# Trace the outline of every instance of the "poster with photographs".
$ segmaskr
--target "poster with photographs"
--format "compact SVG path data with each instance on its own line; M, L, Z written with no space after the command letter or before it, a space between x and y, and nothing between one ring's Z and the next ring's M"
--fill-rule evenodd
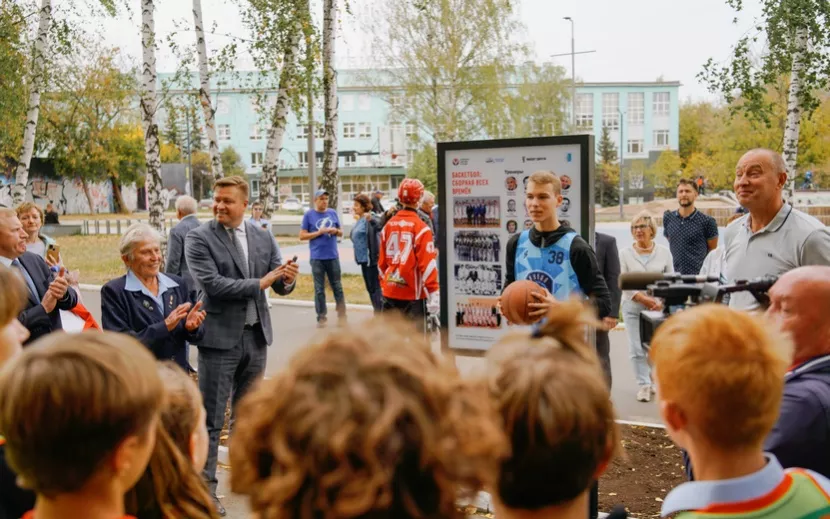
M448 333L442 334L443 347L464 350L485 351L506 332L508 326L497 310L498 297L504 288L507 243L535 225L525 206L525 193L530 176L538 170L552 171L560 181L562 200L556 215L593 244L593 196L594 140L592 135L573 136L438 144L439 201L439 271L441 279L441 321Z
M502 286L502 265L478 265L456 264L454 268L455 277L455 281L459 294L470 295L497 296L501 294Z

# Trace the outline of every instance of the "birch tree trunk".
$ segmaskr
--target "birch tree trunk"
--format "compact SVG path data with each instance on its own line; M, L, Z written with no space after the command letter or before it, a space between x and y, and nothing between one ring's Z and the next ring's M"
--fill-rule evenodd
M205 38L204 33L201 0L193 0L193 11L200 78L200 102L203 110L207 135L209 144L209 151L213 174L216 179L222 178L223 174L215 124L215 110L212 104L210 94L210 76Z
M271 127L268 133L268 137L260 182L259 200L263 205L263 218L270 218L275 209L275 198L277 194L278 172L278 160L284 137L289 106L289 96L295 87L297 62L300 40L302 33L301 25L298 21L296 28L291 33L283 61L283 65L280 75L277 97L271 120Z
M40 106L40 98L45 78L45 55L48 44L48 36L52 19L52 0L42 0L39 15L39 19L36 39L34 43L34 51L32 63L32 72L24 135L15 176L15 183L12 193L13 204L17 206L25 201L30 166L33 153Z
M323 166L322 165L321 185L330 195L331 206L339 213L338 152L338 118L337 73L334 65L337 22L337 0L324 0L323 15L323 83L325 124Z
M143 50L141 106L142 122L145 135L146 188L148 200L149 218L150 226L163 233L163 204L161 195L162 187L162 182L160 174L160 150L159 131L155 116L157 108L156 83L157 79L156 68L154 18L154 0L141 0L142 10L142 44Z
M800 103L800 96L803 82L804 54L807 49L807 29L802 27L796 30L795 43L792 66L791 80L788 97L787 116L783 142L783 155L787 168L788 178L784 193L791 203L795 203L795 184L799 134L802 110Z

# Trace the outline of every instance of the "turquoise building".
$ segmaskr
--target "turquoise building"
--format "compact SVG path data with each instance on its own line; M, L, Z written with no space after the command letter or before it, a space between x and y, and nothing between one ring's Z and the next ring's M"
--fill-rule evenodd
M338 140L342 200L351 200L356 193L379 190L392 194L405 175L416 149L411 142L416 135L415 125L392 117L391 103L403 102L400 98L370 87L364 77L381 71L346 70L338 72L339 119ZM622 152L627 169L632 161L651 162L665 150L678 150L680 82L659 81L631 83L580 83L576 87L575 118L577 133L593 133L598 143L603 126L609 126L611 138ZM276 89L270 88L252 90L261 74L257 72L244 72L231 79L213 79L212 98L216 108L216 123L220 150L231 145L241 156L250 179L252 195L258 196L261 168L264 157L268 127L262 114L275 103ZM307 202L309 198L307 124L305 114L289 113L287 130L279 160L279 200L293 196ZM169 87L172 98L198 92L198 74L194 73L183 84ZM322 128L320 124L315 144L318 173L322 162ZM324 120L321 98L314 105L314 120L320 123ZM164 89L173 75L159 74L160 88ZM165 115L161 109L158 123L164 128Z

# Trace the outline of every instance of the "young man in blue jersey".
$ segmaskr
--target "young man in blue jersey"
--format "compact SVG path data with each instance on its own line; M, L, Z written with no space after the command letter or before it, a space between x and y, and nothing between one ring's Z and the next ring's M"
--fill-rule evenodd
M595 306L600 320L611 314L611 294L600 272L593 249L578 233L569 227L560 224L556 212L562 204L561 183L558 177L549 171L537 171L530 176L527 185L525 204L529 215L533 223L533 227L511 237L507 244L505 288L515 280L530 279L546 289L535 293L536 302L531 304L535 311L529 315L541 317L546 314L550 307L575 295L589 298Z

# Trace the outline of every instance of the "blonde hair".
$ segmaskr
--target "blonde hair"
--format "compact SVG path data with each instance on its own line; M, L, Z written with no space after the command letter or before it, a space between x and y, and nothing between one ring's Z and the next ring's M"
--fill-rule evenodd
M551 184L556 195L560 195L562 191L561 180L551 171L541 170L535 172L529 176L528 181L540 185Z
M342 519L359 517L444 518L460 517L455 505L460 493L474 492L489 483L505 447L503 435L492 418L486 393L481 386L463 382L453 364L431 352L429 344L417 337L411 324L397 318L385 318L340 330L298 351L284 370L249 393L238 407L238 419L230 446L232 490L248 496L252 510L262 517L281 517Z
M633 228L637 223L642 221L644 223L649 227L652 232L652 236L654 239L657 235L658 228L656 223L656 219L647 211L641 211L635 215L632 219L630 224L632 233L633 235Z
M760 446L778 419L785 374L791 361L793 348L790 340L759 317L721 305L705 304L675 314L657 329L652 341L650 358L654 365L661 400L676 402L685 412L691 424L705 436L711 444L726 449Z
M512 447L511 455L501 465L497 487L499 498L506 506L516 509L536 509L572 501L590 486L599 470L617 453L618 433L608 389L597 354L592 346L586 342L586 329L600 325L590 309L578 300L555 305L535 335L528 338L527 332L516 332L508 335L488 352L488 381L491 397Z
M40 220L42 225L44 222L44 212L39 206L34 203L30 202L25 202L16 207L16 215L20 218L25 214L29 212L33 209L37 210L39 214Z
M109 332L74 334L53 333L28 346L0 372L0 428L6 439L8 463L35 493L51 497L58 494L78 492L125 439L131 436L145 437L163 402L163 390L156 368L155 359L146 347L130 336Z
M214 183L214 190L221 187L235 187L239 189L246 200L249 196L249 187L248 182L244 177L237 175L233 176L230 176L219 179Z

